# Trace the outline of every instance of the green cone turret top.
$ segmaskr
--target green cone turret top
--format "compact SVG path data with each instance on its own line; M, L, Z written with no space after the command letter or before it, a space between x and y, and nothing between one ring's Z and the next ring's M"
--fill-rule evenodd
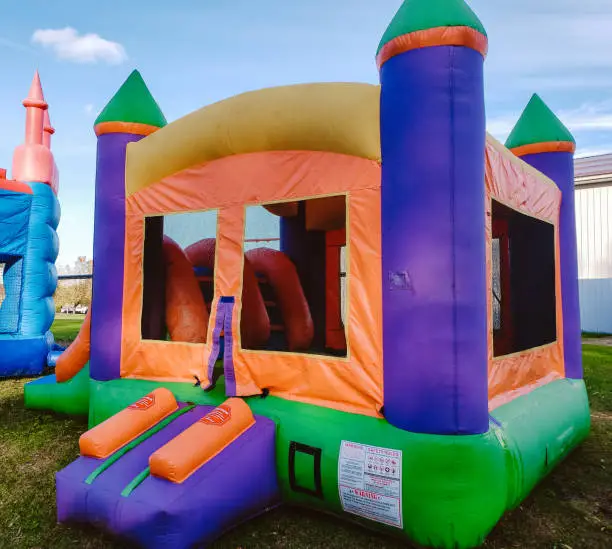
M165 126L167 122L157 103L151 94L139 72L134 70L108 103L95 121L95 125L108 122L119 122L143 124L160 128Z
M486 32L480 20L464 0L405 0L402 4L383 36L378 48L377 53L388 43L398 37L412 32L442 27L451 27L464 26L472 28L486 36Z
M542 143L557 142L566 142L575 144L575 139L569 130L536 93L534 94L526 107L507 140L505 145L509 149L513 149L527 145Z

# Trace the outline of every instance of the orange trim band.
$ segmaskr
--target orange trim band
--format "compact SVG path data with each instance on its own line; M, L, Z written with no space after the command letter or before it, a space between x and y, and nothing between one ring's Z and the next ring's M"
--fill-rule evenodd
M138 135L147 136L157 131L159 128L151 125L138 123L118 122L103 122L96 125L94 129L96 136L112 133L126 133Z
M417 31L399 36L384 45L378 54L376 59L379 70L386 61L400 54L416 49L439 46L461 46L470 48L476 50L485 57L488 50L488 40L486 36L480 32L470 27L464 26L458 26L454 27L438 27L430 29Z
M12 180L0 180L0 189L7 190L24 194L33 194L32 190L27 184Z
M546 142L542 143L538 143L525 145L510 149L513 154L519 157L531 154L535 154L553 152L567 152L574 153L576 149L576 145L571 142Z
M26 98L22 103L24 107L29 108L38 108L42 110L47 110L48 108L48 104L44 100L32 98Z

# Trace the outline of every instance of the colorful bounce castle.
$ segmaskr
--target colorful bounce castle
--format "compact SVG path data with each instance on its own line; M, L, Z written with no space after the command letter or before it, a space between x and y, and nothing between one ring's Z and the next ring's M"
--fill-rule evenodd
M5 170L0 170L0 377L41 374L57 349L50 331L54 316L53 296L57 285L55 262L58 252L58 238L56 232L60 216L58 197L58 172L51 150L51 136L53 132L39 77L36 72L27 98L23 102L26 112L25 142L16 148L13 159L12 180L7 179Z
M26 406L89 414L90 429L80 439L81 457L56 475L58 521L96 523L143 546L182 548L211 541L233 526L284 502L320 509L401 536L423 546L449 549L479 546L506 510L516 507L548 472L589 434L589 410L581 364L573 177L574 138L537 95L530 101L505 147L486 134L483 81L487 36L479 20L462 0L406 0L384 35L377 55L381 84L306 84L250 92L206 107L168 125L137 71L133 72L95 121L98 138L92 309L78 339L57 361L56 374L26 385ZM279 247L247 246L247 228L253 209L279 219Z

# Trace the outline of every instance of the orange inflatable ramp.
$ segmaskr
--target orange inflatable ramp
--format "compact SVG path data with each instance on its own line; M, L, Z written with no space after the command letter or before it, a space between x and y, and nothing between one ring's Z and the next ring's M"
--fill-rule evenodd
M103 459L109 456L139 436L178 409L178 404L173 394L168 389L158 388L152 392L82 435L79 440L80 454L85 456Z
M91 309L89 308L82 326L74 342L57 359L55 370L56 379L58 383L69 381L86 365L89 360L90 352Z
M255 424L255 419L249 407L241 398L231 398L204 416L151 455L149 459L150 474L163 478L175 483L181 483L223 450Z

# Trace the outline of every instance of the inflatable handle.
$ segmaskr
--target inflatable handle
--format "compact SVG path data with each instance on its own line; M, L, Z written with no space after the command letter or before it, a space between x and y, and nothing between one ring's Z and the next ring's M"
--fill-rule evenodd
M181 483L194 473L256 423L249 406L241 399L237 398L230 398L221 405L210 412L155 452L149 458L150 474L177 483Z
M106 458L133 440L178 409L178 405L172 392L165 388L158 388L152 392L82 435L79 440L80 455L102 459Z
M57 364L57 362L59 358L64 352L63 350L59 351L60 350L53 350L55 351L50 351L47 356L47 365L50 367L55 368Z

